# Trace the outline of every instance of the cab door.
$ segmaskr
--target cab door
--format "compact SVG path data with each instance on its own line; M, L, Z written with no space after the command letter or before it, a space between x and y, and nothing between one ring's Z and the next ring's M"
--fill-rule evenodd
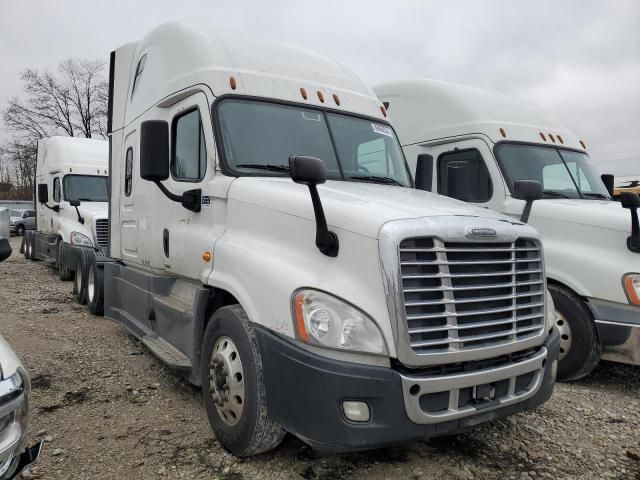
M139 253L144 251L143 247L144 239L139 230L144 231L145 223L145 216L140 214L140 209L144 209L145 192L140 190L145 186L138 181L139 177L138 147L137 142L137 133L135 126L131 126L124 136L123 147L123 154L120 183L122 190L119 195L121 200L119 208L120 228L120 237L121 259L142 265L146 264L144 256Z
M154 249L161 252L164 270L175 275L205 281L212 268L212 261L205 254L212 255L215 240L220 233L222 215L214 214L222 200L216 199L212 195L216 179L216 160L210 103L205 93L199 92L179 101L169 109L170 141L170 178L163 182L167 189L173 193L180 195L189 190L201 190L201 207L199 212L190 211L177 202L171 202L170 214L160 219L161 234L154 241Z
M478 138L429 146L418 146L413 150L416 156L422 153L428 153L433 156L432 192L451 197L497 211L501 211L506 195L506 187L499 169L494 159L493 153L488 143L483 139ZM463 168L455 177L448 177L453 168Z

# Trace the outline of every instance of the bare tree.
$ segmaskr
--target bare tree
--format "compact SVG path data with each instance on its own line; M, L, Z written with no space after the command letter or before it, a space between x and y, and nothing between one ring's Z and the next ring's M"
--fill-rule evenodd
M0 172L21 188L31 190L35 173L37 140L55 135L61 135L91 138L106 138L106 126L108 86L104 73L105 63L99 60L82 60L68 59L59 64L56 75L46 71L27 69L21 73L21 78L24 83L24 98L12 97L3 113L5 127L14 134L12 138L0 146Z

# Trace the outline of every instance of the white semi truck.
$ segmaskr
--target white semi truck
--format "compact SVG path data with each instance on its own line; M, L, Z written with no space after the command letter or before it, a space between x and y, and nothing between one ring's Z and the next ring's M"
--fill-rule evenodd
M320 450L365 449L446 434L542 404L552 394L560 336L553 327L552 301L546 290L543 253L537 232L528 225L464 203L415 190L403 153L381 103L354 73L329 58L301 48L259 40L190 23L172 23L158 27L139 41L125 45L111 53L109 110L110 168L110 254L91 258L89 301L104 308L104 315L124 325L159 358L202 387L205 406L217 440L237 456L254 455L276 447L288 431Z
M526 102L485 90L434 80L417 79L386 83L374 89L378 96L388 107L411 169L416 172L416 184L419 188L473 203L479 206L517 218L523 214L525 202L516 198L518 180L540 182L544 198L534 203L530 211L529 223L540 232L544 244L548 284L557 312L556 324L561 334L560 357L558 378L564 380L577 379L591 372L601 358L640 366L640 238L636 212L640 201L635 193L627 193L621 204L611 200L613 177L606 175L600 176L587 153L585 144L546 112Z
M39 141L36 168L36 230L26 230L21 251L27 259L48 261L55 264L58 269L61 281L74 279L74 291L81 304L86 301L87 282L86 273L77 267L82 257L87 256L89 251L104 251L108 243L108 141L101 140L55 136Z

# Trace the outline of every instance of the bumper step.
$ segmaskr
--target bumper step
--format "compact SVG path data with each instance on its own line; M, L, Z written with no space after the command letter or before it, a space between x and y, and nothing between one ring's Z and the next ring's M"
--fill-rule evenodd
M187 356L165 340L155 334L150 334L142 337L142 342L159 358L164 362L174 368L182 370L184 369L189 370L193 367Z

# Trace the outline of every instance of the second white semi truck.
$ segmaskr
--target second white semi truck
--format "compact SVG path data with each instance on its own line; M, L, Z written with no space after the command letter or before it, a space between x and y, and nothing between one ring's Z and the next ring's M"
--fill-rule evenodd
M613 178L608 175L601 176L586 150L585 144L560 123L535 105L504 95L476 88L434 80L414 79L387 83L375 88L377 95L388 107L411 169L416 175L416 184L419 188L462 200L516 218L521 218L526 203L518 198L518 181L538 182L544 199L535 202L530 209L529 223L539 231L543 239L549 288L556 307L556 324L561 334L558 379L573 380L586 376L602 359L640 365L640 232L637 215L640 199L635 193L626 193L621 203L612 201Z
M110 66L110 231L108 255L91 257L89 301L104 308L104 315L124 325L159 358L202 388L206 410L217 440L237 456L254 455L276 447L288 431L320 450L344 450L371 448L451 433L539 405L550 397L554 383L560 337L553 326L552 301L546 291L543 252L537 232L527 224L456 201L415 190L402 150L381 103L353 72L331 59L307 50L187 23L172 23L112 52Z
M86 303L87 280L86 273L79 268L80 258L88 255L90 251L105 252L108 241L108 142L103 140L65 137L58 136L39 140L36 169L36 197L35 201L36 230L26 230L21 251L27 259L48 261L56 266L61 280L74 280L74 292L81 303Z

